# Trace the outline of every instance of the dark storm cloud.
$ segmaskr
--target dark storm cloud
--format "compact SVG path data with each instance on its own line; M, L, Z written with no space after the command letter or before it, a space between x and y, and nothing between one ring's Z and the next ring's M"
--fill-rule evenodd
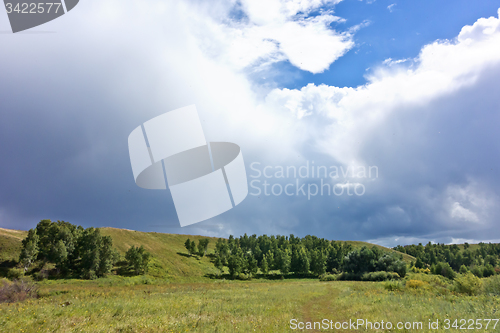
M207 138L235 142L241 146L249 177L251 163L257 161L264 165L303 166L307 161L326 166L346 166L345 161L318 148L318 141L325 137L321 133L335 121L319 111L325 98L320 94L314 95L309 104L312 115L300 118L279 111L284 104L260 99L241 80L212 65L193 44L192 37L173 7L170 12L147 20L141 17L125 23L118 20L107 23L96 15L93 27L79 28L72 34L60 32L48 35L3 36L0 63L0 227L21 229L32 228L42 218L60 219L87 226L108 226L139 230L227 236L231 234L313 234L331 239L375 240L390 245L405 241L423 239L448 242L455 238L484 240L500 238L498 223L499 148L498 131L500 98L496 92L500 68L497 64L476 73L476 81L459 89L442 93L424 103L401 103L377 125L344 140L347 152L354 141L358 142L354 156L379 169L379 177L375 179L348 179L366 186L364 196L315 196L309 200L303 196L250 196L238 206L220 216L186 228L180 228L169 191L144 190L135 185L128 156L127 137L134 128L157 115L190 104L197 104ZM230 99L244 96L271 107L265 112L248 105L250 116L235 108L228 112L219 110L221 95ZM274 179L268 181L284 185L297 179ZM88 7L82 2L80 10L92 17ZM62 30L71 24L61 20L58 27ZM318 178L299 181L319 184ZM359 124L368 120L353 117ZM259 118L252 123L245 120Z

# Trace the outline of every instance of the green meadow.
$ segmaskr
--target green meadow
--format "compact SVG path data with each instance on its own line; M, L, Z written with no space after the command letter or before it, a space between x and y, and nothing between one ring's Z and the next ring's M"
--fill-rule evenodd
M114 246L122 255L131 246L143 245L153 255L148 275L128 277L111 274L106 277L94 280L62 279L37 281L39 298L12 303L0 303L0 332L289 332L293 331L382 332L461 332L480 331L500 332L500 326L491 321L487 329L485 319L500 319L500 275L481 280L470 295L456 291L456 282L441 276L410 272L403 280L382 282L334 281L322 282L316 278L304 279L281 278L278 274L270 275L276 279L259 277L246 281L209 278L218 274L209 256L199 257L188 255L183 243L188 237L195 240L202 237L153 233L147 233L116 229L104 228L101 233L112 237ZM2 261L16 260L25 232L0 229L0 255ZM361 325L356 327L342 328L349 320L371 322L372 328ZM374 328L383 321L392 323L393 329ZM413 327L397 329L397 323L409 324ZM215 239L210 240L209 253L214 250ZM429 322L436 323L440 326L436 329L429 329ZM13 282L3 279L0 284L5 285ZM367 243L357 242L352 246L361 246ZM307 329L308 322L312 329Z

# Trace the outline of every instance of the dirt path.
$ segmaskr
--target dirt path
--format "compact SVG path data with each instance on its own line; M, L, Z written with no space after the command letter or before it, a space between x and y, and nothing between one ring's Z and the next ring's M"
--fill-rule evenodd
M350 319L345 318L346 308L339 308L340 304L336 301L341 297L349 297L345 295L341 295L343 292L351 289L343 284L333 283L327 286L327 293L313 298L302 307L302 317L304 322L320 322L324 319L332 320L334 323L347 321ZM331 331L333 330L317 329L313 329L311 330L302 330L309 332L320 332ZM334 328L333 331L338 332L359 332L356 330L344 330L342 329L338 330Z

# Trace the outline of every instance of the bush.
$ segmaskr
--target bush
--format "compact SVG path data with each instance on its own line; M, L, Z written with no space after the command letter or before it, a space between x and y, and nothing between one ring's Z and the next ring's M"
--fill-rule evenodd
M500 275L497 275L486 279L485 280L483 284L483 289L486 294L500 296Z
M11 279L12 280L17 280L24 276L24 269L18 268L10 268L7 274L7 278Z
M495 275L495 271L492 265L488 264L483 268L483 277L487 278L488 277Z
M392 272L379 271L377 272L366 273L362 275L361 280L366 281L383 281L399 279L400 277L398 273Z
M237 279L242 280L250 280L250 275L248 274L240 273L237 275Z
M433 274L437 275L441 275L445 277L450 279L454 279L456 274L447 262L440 262L433 266L431 270Z
M350 273L344 272L339 275L338 274L337 280L342 281L358 281L361 279L360 275L354 273Z
M424 288L424 287L429 284L425 282L420 280L409 280L406 282L406 286L407 288L418 289Z
M473 274L469 272L467 274L460 276L455 279L455 284L454 289L459 293L470 295L476 295L480 293L481 289L482 283L481 279L477 277Z
M325 274L321 276L319 280L324 282L329 281L336 281L338 279L339 275L340 274Z
M35 272L33 275L34 279L38 281L41 281L47 279L49 275L49 271L45 269L43 269L38 272Z
M461 274L465 274L469 271L467 267L465 265L461 265L459 271Z
M0 281L0 288L4 286L5 285L10 285L11 283L11 281L5 278L1 278Z
M398 282L388 281L384 284L384 288L389 291L398 291L402 290L402 284Z
M38 298L38 288L35 283L31 282L27 280L16 280L18 281L3 283L0 287L0 303L11 303L15 302L22 301L29 298Z
M483 269L481 267L477 266L476 266L472 268L471 271L474 275L480 278L484 277L483 276Z
M431 272L432 271L428 268L418 268L414 266L410 268L413 273L417 273L430 274Z
M341 273L338 269L334 268L331 269L331 274L336 275L340 274Z

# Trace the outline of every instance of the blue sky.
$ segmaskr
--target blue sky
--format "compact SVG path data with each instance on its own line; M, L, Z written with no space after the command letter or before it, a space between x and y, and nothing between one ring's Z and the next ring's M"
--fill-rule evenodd
M500 122L498 87L500 74L500 22L495 1L390 1L256 0L207 2L152 0L147 7L135 0L85 0L63 17L23 33L11 34L7 14L0 10L0 157L0 228L30 229L41 219L64 220L85 226L128 228L137 230L222 236L246 234L312 234L330 239L370 241L387 246L423 242L500 241L500 174L500 140L496 124ZM364 188L363 195L250 195L239 205L224 215L181 229L169 191L144 190L134 184L126 140L133 129L157 115L195 103L207 140L235 142L241 147L250 183L262 187L264 181L277 188L292 184L316 187L323 181L344 191ZM313 162L317 166L344 168L377 166L378 177L299 178L255 177L250 165L299 168Z
M340 87L348 86L353 87L367 83L365 77L369 70L379 65L388 58L396 59L404 59L413 58L417 56L422 46L440 39L453 39L464 25L471 25L480 17L494 16L498 8L498 2L490 0L477 2L465 1L391 1L381 0L370 2L353 0L341 2L334 7L335 14L347 20L346 22L332 25L335 29L346 30L358 24L367 23L367 27L359 29L354 36L356 46L342 57L330 65L329 70L318 74L302 71L287 62L276 64L282 74L278 80L280 86L292 89L301 87L309 83L334 85ZM285 73L293 72L293 79L287 79Z

